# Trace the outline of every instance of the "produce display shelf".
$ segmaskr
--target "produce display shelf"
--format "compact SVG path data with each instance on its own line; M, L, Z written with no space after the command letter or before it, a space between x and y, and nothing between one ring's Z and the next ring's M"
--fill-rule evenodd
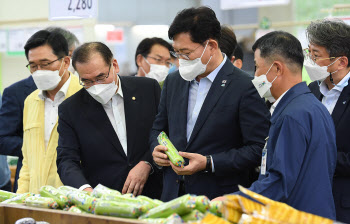
M81 214L68 212L66 211L50 209L46 209L30 207L24 205L4 204L0 204L0 224L14 224L18 220L22 218L29 217L33 218L37 221L45 221L51 224L75 224L79 223L88 224L144 224L145 222L140 221L132 219L118 218L114 217L104 216L89 214Z

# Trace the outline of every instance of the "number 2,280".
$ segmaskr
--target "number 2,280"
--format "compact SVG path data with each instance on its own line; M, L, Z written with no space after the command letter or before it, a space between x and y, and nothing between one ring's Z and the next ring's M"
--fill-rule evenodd
M92 0L78 0L76 5L75 5L73 0L71 0L69 1L68 10L73 10L71 11L75 12L75 10L80 10L91 9L92 7Z

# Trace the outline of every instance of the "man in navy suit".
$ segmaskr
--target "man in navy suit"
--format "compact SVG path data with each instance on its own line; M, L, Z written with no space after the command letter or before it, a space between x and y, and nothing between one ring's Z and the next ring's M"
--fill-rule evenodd
M350 143L349 139L350 123L350 109L349 105L350 99L350 87L348 84L350 76L350 26L342 21L332 20L320 20L310 24L307 29L307 34L309 42L308 55L304 65L310 77L314 81L308 86L311 90L327 109L331 115L335 125L337 152L337 163L333 181L333 193L336 211L336 220L346 223L350 223Z
M151 149L154 162L163 168L164 175L162 200L168 201L186 193L205 195L211 198L238 190L238 184L247 185L249 181L248 171L259 165L264 141L268 134L269 122L269 113L263 101L252 84L248 74L234 67L226 55L221 52L218 44L221 28L214 11L207 7L185 9L178 14L168 30L169 38L173 39L174 55L179 58L180 70L167 76L163 88L159 108L150 136ZM186 166L182 168L174 166L168 159L165 153L166 147L159 145L157 141L157 136L161 131L165 131L176 148L180 151L180 155L186 158Z
M18 160L15 178L14 187L13 189L15 193L17 189L17 181L19 176L19 172L22 166L22 162L23 158L21 149L23 141L23 115L24 101L28 95L37 89L32 76L29 77L13 84L4 90L2 99L3 103L0 112L0 154L5 155L18 156Z

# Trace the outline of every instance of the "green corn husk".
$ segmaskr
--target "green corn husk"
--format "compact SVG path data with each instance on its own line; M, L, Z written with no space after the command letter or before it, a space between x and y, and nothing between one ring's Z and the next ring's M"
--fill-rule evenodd
M97 199L81 192L72 192L68 194L68 199L75 205L85 211L89 213L94 213L96 202L97 204Z
M222 215L222 201L211 201L209 204L209 212L210 212L215 215L221 217Z
M156 206L158 206L164 203L163 201L157 199L153 199L154 203L158 205Z
M122 195L106 194L104 195L102 195L101 200L110 201L114 201L124 203L134 204L135 206L140 207L142 213L144 213L153 208L154 208L153 204L152 204L147 201L143 201L142 199L136 198L123 197Z
M68 197L69 193L73 192L84 193L84 194L89 195L89 192L85 191L80 191L79 189L69 186L62 186L56 189L59 191L59 192L67 197Z
M40 189L40 195L44 197L48 197L54 199L58 204L61 209L67 208L71 204L68 198L58 190L55 188L51 186L42 186Z
M182 216L183 221L185 222L192 221L196 221L200 220L204 218L204 214L196 209L187 214Z
M16 196L16 194L14 193L2 190L0 190L0 202L1 202Z
M103 196L101 195L108 194L121 195L121 193L119 191L111 189L107 187L102 185L103 184L98 184L94 189L92 193L92 196L97 198L101 198Z
M43 197L31 196L25 199L25 203L26 205L31 207L46 208L50 208L54 209L58 208L58 204L54 199L46 197Z
M146 196L140 195L136 197L138 198L137 199L141 200L142 202L146 202L150 203L153 207L151 208L156 207L160 204L159 203L152 199Z
M35 195L31 193L25 193L17 195L16 196L6 200L0 203L5 204L23 204L25 203L25 199L29 197Z
M175 213L166 218L151 218L139 219L144 222L160 224L173 223L182 223L184 222L180 216L177 214Z
M210 199L209 201L208 197L204 196L195 196L196 208L199 211L203 213L205 213L208 209L209 211L209 205Z
M162 131L158 136L157 138L160 145L166 146L168 150L166 151L165 152L169 159L175 166L179 167L183 167L185 163L185 162L182 156L180 156L178 151L169 139L165 132Z
M140 216L141 212L141 208L134 205L136 204L124 203L125 202L107 201L101 200L96 203L95 210L95 214L99 215L103 215L119 217L128 218L136 218Z
M146 213L141 216L142 219L147 218L165 218L169 216L174 213L176 213L181 216L186 214L192 211L195 207L195 198L188 194L187 194L168 202L162 204L150 210Z
M85 214L89 214L78 207L76 206L71 206L68 211L69 212L76 213Z

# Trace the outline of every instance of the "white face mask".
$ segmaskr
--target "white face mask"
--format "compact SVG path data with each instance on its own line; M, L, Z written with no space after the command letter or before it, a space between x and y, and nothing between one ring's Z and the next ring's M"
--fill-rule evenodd
M106 104L113 96L116 92L118 88L118 86L115 81L114 79L111 83L105 84L100 84L94 85L85 90L97 101L102 104ZM112 73L114 76L114 69L113 67L113 73Z
M59 75L59 73L63 63L63 60L62 62L59 70L52 71L50 70L38 70L33 73L32 76L36 85L38 89L43 91L52 90L56 88L60 82L65 72L65 70L62 76Z
M145 70L141 67L140 67L143 71L144 72L146 77L155 79L159 82L160 82L164 81L169 72L169 68L164 65L150 64L146 58L144 58L146 62L150 65L150 72L146 74Z
M179 72L182 78L187 81L191 81L197 77L198 75L203 74L206 70L207 65L210 61L212 57L212 55L210 58L207 64L203 64L201 60L202 57L204 53L209 42L208 40L207 43L200 58L197 58L193 60L189 60L179 59Z
M330 74L331 73L327 71L328 67L335 63L336 61L340 59L340 57L336 60L327 66L320 66L315 63L315 61L314 63L310 57L306 57L304 64L306 70L309 76L312 81L322 81L326 79ZM337 71L333 72L332 73L332 74L336 72Z
M272 68L273 65L273 63L265 74L259 76L255 76L253 80L252 81L253 84L257 90L261 98L262 97L266 98L271 102L273 102L274 99L271 93L270 88L272 87L272 83L274 82L277 77L277 75L272 82L269 82L267 79L267 75L271 68Z

